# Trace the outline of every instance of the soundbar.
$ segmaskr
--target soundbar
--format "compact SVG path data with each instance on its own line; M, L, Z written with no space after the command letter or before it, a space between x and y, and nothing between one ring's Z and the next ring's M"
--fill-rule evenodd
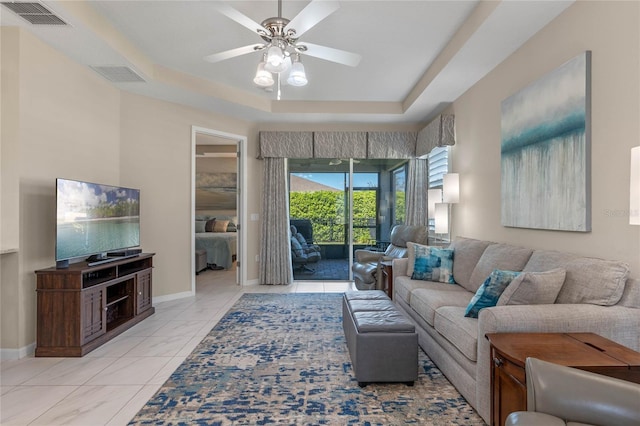
M116 251L112 252L108 252L107 255L109 257L127 257L137 255L141 253L143 251L140 249L128 249L126 250Z

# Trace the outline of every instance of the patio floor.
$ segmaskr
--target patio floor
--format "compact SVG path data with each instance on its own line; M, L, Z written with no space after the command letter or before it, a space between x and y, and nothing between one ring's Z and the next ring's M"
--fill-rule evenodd
M309 267L316 272L311 272L306 270L294 269L294 280L312 281L310 280L329 281L334 280L341 281L345 281L349 279L348 259L323 259L313 264L309 264Z

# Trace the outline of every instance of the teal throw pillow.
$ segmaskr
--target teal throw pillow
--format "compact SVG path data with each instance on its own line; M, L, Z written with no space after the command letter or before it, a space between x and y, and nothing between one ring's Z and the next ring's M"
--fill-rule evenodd
M444 249L414 244L415 258L413 272L411 276L412 279L439 282L454 284L453 269L453 250L449 249Z
M478 318L479 311L484 308L489 307L496 306L500 297L503 292L511 282L514 279L520 274L520 272L500 270L495 269L478 289L466 308L465 317Z

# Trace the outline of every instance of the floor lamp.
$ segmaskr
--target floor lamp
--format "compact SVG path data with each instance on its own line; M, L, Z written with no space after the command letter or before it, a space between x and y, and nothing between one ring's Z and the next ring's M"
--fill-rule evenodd
M640 145L631 149L630 197L629 223L633 225L640 225Z

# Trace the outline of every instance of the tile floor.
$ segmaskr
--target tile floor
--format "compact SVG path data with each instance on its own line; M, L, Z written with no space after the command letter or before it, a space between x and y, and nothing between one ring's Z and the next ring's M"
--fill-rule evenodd
M82 358L28 358L0 361L0 425L126 425L131 419L244 292L340 292L355 289L352 283L344 282L300 281L288 286L238 286L234 284L235 275L234 271L205 271L197 277L196 296L157 304L155 314Z

